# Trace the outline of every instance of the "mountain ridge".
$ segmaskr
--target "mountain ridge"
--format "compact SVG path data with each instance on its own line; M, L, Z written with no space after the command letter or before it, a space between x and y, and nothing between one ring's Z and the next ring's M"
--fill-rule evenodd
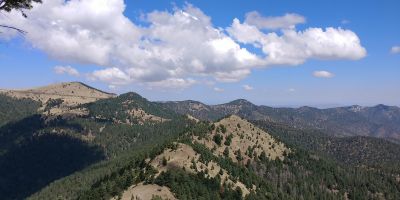
M19 89L13 90L1 89L0 93L17 98L30 98L37 101L45 102L51 99L61 99L66 100L66 103L70 103L74 104L79 103L85 103L92 102L98 99L110 98L116 96L115 94L106 92L95 88L81 82L63 82L61 83L51 84L49 85L38 87L26 89Z
M256 105L245 99L238 99L224 104L208 105L201 102L189 100L185 101L164 102L166 106L182 114L189 114L194 117L203 120L216 120L230 114L237 114L242 117L252 120L264 120L281 123L285 123L301 129L318 129L334 135L343 136L352 136L357 135L378 137L400 142L400 108L396 106L391 106L380 104L370 107L356 105L321 109L308 106L304 106L297 108L273 107L262 105ZM199 107L205 108L199 111Z

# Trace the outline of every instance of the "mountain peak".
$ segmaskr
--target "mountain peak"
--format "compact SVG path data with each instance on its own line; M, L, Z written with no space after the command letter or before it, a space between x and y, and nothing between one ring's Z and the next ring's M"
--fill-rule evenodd
M245 99L238 99L233 101L232 101L227 104L232 105L237 105L241 106L239 105L244 106L242 105L254 106L254 104L249 101Z
M381 109L387 109L391 107L383 104L379 104L375 106L374 107L374 108Z
M148 100L139 94L135 92L129 92L127 93L121 94L119 97L119 98L127 100L133 100L137 102L148 102Z

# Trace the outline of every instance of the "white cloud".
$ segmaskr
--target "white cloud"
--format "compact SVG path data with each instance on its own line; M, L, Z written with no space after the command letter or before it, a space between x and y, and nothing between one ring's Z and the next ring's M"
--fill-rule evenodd
M288 13L283 16L275 17L265 17L261 16L258 12L254 11L253 11L246 14L245 23L250 24L248 25L253 25L260 29L278 29L295 28L295 25L305 23L306 21L305 17L302 16L294 13Z
M109 83L112 85L119 85L128 84L130 81L130 77L124 72L119 69L120 68L109 68L101 70L97 70L93 72L90 76L91 79L94 80L98 80Z
M290 92L294 92L297 91L293 88L289 88L288 91Z
M250 91L254 89L252 86L246 84L246 85L241 86L244 87L242 88L248 91Z
M333 73L326 71L314 71L313 74L314 77L321 78L331 78L335 76Z
M360 59L366 56L366 50L361 45L358 36L352 31L339 28L335 28L329 27L325 29L317 28L309 28L302 31L298 31L291 29L282 30L282 35L278 35L276 32L265 33L253 26L246 23L241 23L237 18L233 22L231 27L227 30L231 36L235 38L239 42L246 44L251 44L256 48L261 49L265 57L263 65L298 65L303 63L309 59L322 59L326 60L345 59L355 60Z
M79 76L80 74L76 69L70 66L55 66L54 69L53 69L56 74L67 74L73 76Z
M195 7L188 4L181 9L177 8L172 11L155 11L143 14L141 19L146 21L145 25L137 25L124 15L125 5L124 0L72 0L68 1L60 0L45 1L41 4L35 4L33 9L27 12L29 18L24 18L17 12L6 13L0 16L0 24L11 25L27 31L25 38L34 48L40 49L55 59L84 64L96 65L105 68L91 72L89 77L93 80L98 80L111 85L134 84L143 84L150 87L175 88L179 87L186 88L205 78L211 78L220 82L233 82L241 80L250 75L253 69L278 64L298 65L311 58L324 59L359 59L365 56L366 52L362 46L356 34L349 30L330 28L324 30L319 28L309 28L303 31L297 31L294 25L305 22L304 17L296 14L289 14L279 17L263 17L256 12L248 13L245 24L236 19L230 27L225 28L217 27L211 22L211 18ZM3 40L18 36L15 31L5 30L0 36ZM261 50L261 54L252 52L245 48L243 44L250 44ZM284 29L276 33L272 32L266 33L264 29Z
M223 92L224 90L224 89L216 87L215 87L212 89L216 92Z
M143 83L155 86L163 82L170 83L172 88L178 85L188 85L186 84L178 84L178 79L190 83L184 78L190 76L210 76L219 81L237 81L250 74L250 69L258 64L259 57L243 48L219 28L213 25L210 18L204 14L201 10L190 5L186 5L181 11L177 9L172 12L164 11L156 11L145 14L144 18L150 26L138 26L124 16L125 5L123 0L88 0L84 1L74 0L65 2L60 0L44 1L43 4L35 5L33 9L28 12L29 17L25 19L15 12L11 12L12 17L0 18L1 24L11 24L27 31L26 39L35 47L40 49L57 59L96 65L107 67L106 69L93 72L91 78L113 84ZM11 30L7 36L13 33Z
M392 54L396 54L400 53L400 46L394 46L391 48L391 52Z

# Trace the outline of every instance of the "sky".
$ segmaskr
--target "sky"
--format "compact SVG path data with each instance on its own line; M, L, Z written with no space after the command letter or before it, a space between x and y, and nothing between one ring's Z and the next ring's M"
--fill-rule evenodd
M152 101L181 100L195 100L210 104L219 104L242 98L259 105L280 106L301 106L332 107L358 104L367 106L383 104L400 106L400 11L400 1L395 0L377 1L373 0L301 1L282 0L236 1L205 1L103 0L43 0L43 4L35 4L32 10L26 12L26 19L17 11L0 14L0 24L14 26L27 32L23 35L9 29L0 29L0 88L30 88L61 82L80 81L103 90L119 94L130 91L136 92Z

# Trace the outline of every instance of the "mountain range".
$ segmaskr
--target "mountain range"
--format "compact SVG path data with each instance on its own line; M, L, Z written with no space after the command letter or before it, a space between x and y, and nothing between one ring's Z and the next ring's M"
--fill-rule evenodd
M276 108L256 105L242 99L219 105L208 105L194 101L166 102L152 102L134 92L117 95L101 91L79 82L72 82L25 90L0 90L0 195L1 199L154 199L400 199L400 147L399 143L400 117L400 108L382 105L371 107L354 106L324 109L307 107L293 108Z
M239 99L225 104L215 105L208 105L195 101L185 101L165 102L166 106L182 114L188 114L199 119L206 120L215 120L223 117L227 115L235 114L250 120L263 120L278 123L283 123L299 129L316 129L335 136L369 136L388 139L388 140L400 142L400 108L395 106L378 105L373 107L365 107L356 105L352 106L322 109L304 106L299 108L277 108L266 106L258 106L244 99Z

